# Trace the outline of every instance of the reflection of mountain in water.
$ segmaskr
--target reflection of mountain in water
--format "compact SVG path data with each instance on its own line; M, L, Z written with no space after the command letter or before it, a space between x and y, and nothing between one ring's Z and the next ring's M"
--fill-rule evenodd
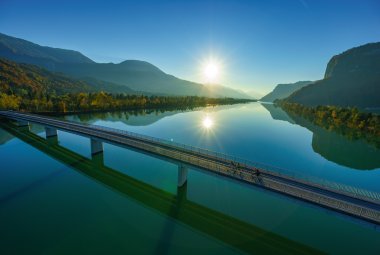
M1 145L5 144L14 138L16 138L15 137L11 135L11 134L4 130L0 128L0 145ZM32 125L34 124L30 125L30 131L34 133L39 133L43 131L44 131L44 127L40 125ZM7 121L8 120L4 120L2 121ZM1 121L3 120L0 120Z
M13 136L7 132L1 129L0 130L0 145L6 144L9 141L13 138Z
M262 103L261 105L269 111L271 116L274 120L279 120L286 121L292 124L295 124L294 120L290 117L289 116L285 111L271 103Z
M197 107L193 109L145 109L129 111L108 112L92 113L83 113L75 115L70 115L63 117L67 120L74 121L79 121L83 123L92 124L98 120L102 120L112 122L121 122L127 125L132 126L145 126L150 125L166 117L172 116L181 113L199 110L203 110L207 112L215 112L223 110L230 109L243 106L240 104L236 104L234 105L226 105L203 107Z
M79 121L83 123L92 124L99 120L114 122L122 122L130 126L145 126L150 125L166 117L172 116L177 114L201 109L206 111L213 112L228 109L234 108L243 106L240 103L235 105L225 105L217 106L201 107L197 107L193 109L175 109L171 110L165 109L148 109L128 111L108 112L88 113L84 113L76 115L70 115L64 116L64 119L74 121ZM5 131L0 128L0 145L7 143L10 140L15 138ZM39 125L31 124L29 129L34 133L39 133L44 131L44 127Z
M351 140L335 132L324 129L299 116L293 114L289 115L279 107L277 107L272 104L262 104L270 113L273 119L278 120L287 121L293 124L294 123L310 130L313 134L312 143L312 147L314 151L330 161L332 161L340 165L346 166L351 168L365 170L380 168L380 150L369 144L364 140Z
M75 115L64 116L65 120L78 121L85 123L91 124L99 120L103 120L113 122L122 122L128 125L133 126L146 126L154 123L160 120L160 119L191 110L175 110L171 111L165 110L140 110L136 111L114 112L94 113L90 113ZM0 145L4 144L13 138L10 134L0 128ZM39 125L33 125L33 123L30 127L32 132L37 133L44 131L44 127Z
M171 111L163 110L137 110L135 111L112 112L94 113L90 113L75 115L65 116L66 120L78 121L85 123L91 124L97 121L97 120L101 120L113 122L122 122L128 125L133 126L144 126L152 124L156 122L165 117L171 116L186 111L184 110L175 110Z

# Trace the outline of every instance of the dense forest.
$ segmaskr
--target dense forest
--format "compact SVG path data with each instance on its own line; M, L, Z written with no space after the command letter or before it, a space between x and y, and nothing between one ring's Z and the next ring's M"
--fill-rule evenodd
M101 92L93 93L71 93L58 96L54 95L40 95L39 97L26 95L23 96L19 95L0 93L0 109L15 110L35 112L55 112L59 113L78 112L103 111L137 109L160 108L166 108L187 109L202 106L228 104L245 103L253 100L242 99L222 98L210 98L191 96L150 96L138 95L116 94Z
M371 143L380 149L380 116L376 114L372 113L361 112L356 108L343 108L335 106L324 106L310 107L295 103L291 103L284 101L276 101L276 104L280 105L289 115L296 114L301 116L315 124L324 127L324 128L338 132L351 139L364 138Z

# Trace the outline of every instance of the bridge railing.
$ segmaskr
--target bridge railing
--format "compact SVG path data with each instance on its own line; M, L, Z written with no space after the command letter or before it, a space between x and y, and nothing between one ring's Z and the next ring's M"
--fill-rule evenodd
M293 172L291 170L277 167L262 163L244 159L240 157L193 146L163 139L140 134L134 132L107 127L97 125L65 120L64 121L66 125L69 123L76 126L87 126L99 130L115 133L150 142L152 142L168 146L177 149L183 150L194 153L206 155L217 160L223 161L227 163L230 162L238 163L243 168L254 170L257 169L288 179L292 179L298 182L301 180L304 183L312 185L318 185L324 188L335 191L340 191L340 192L354 197L361 198L372 201L376 203L380 203L380 194L376 192L370 191L339 183L330 181L316 177ZM29 114L22 114L15 112L2 112L3 115L16 117L21 119L27 117L40 119L41 124L45 120L47 125L48 123L52 124L62 122L63 120L51 117L47 118L41 115Z
M309 176L298 173L295 173L290 170L244 159L240 157L226 154L206 149L184 144L160 138L153 137L146 135L139 134L134 132L91 124L85 124L100 130L109 131L148 141L167 145L174 148L178 148L197 153L202 154L229 162L232 161L239 164L242 167L250 169L255 168L269 172L288 179L290 178L298 181L301 179L305 182L311 184L317 184L332 190L338 190L358 198L366 198L376 202L380 202L380 194L378 193L335 182L329 181L316 177Z

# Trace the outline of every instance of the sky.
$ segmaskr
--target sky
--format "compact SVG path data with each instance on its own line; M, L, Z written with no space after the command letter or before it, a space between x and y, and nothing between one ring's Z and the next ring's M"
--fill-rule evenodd
M237 89L265 94L277 84L295 82L301 80L317 80L323 78L326 65L331 57L348 49L368 43L380 41L380 0L269 0L263 1L239 0L150 1L146 0L126 1L109 0L105 1L39 0L0 0L0 32L47 46L77 50L97 62L112 62L117 63L129 59L145 60L155 65L165 72L190 81L204 82L203 70L205 62L212 60L218 65L218 83Z

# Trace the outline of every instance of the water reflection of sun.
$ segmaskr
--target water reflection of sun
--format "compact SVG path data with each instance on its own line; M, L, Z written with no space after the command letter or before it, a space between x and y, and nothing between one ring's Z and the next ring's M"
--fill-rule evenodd
M217 114L214 112L210 112L206 110L205 112L201 113L197 122L197 130L198 136L196 141L194 141L195 146L202 148L220 152L224 151L223 147L218 138L218 130L220 127L219 119L217 118Z
M206 129L211 129L213 127L214 123L213 119L209 116L205 116L202 121L202 126Z

